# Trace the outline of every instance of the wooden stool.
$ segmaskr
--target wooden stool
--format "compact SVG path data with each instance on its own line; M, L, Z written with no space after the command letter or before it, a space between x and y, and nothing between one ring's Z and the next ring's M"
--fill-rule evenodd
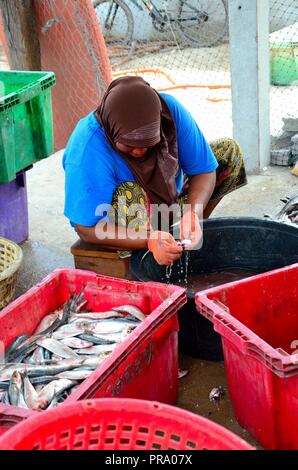
M75 267L79 269L90 270L98 274L121 278L132 280L132 276L130 272L130 256L120 258L117 249L118 248L86 243L80 240L78 240L71 248L71 253L73 254L74 258Z

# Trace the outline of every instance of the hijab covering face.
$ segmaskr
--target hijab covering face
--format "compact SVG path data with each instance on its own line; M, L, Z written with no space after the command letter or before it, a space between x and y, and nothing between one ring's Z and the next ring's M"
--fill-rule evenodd
M178 168L178 152L176 128L169 109L163 98L140 77L125 76L117 79L112 82L104 95L101 103L95 112L95 116L103 128L106 136L113 148L128 164L137 182L141 185L148 195L151 203L159 204L164 203L170 205L177 202L177 191L175 178ZM137 158L120 151L116 146L117 142L133 148L148 148L144 157Z

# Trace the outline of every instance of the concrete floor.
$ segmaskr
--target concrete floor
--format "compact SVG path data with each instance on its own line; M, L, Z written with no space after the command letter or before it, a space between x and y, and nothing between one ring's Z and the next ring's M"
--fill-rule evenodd
M70 247L77 237L67 221L63 215L64 187L64 177L61 163L62 151L36 164L27 174L29 209L30 233L29 240L22 244L24 255L24 261L19 276L17 286L17 295L20 295L55 269L63 267L73 267L73 261L70 251ZM189 375L179 380L179 401L176 405L202 415L224 426L256 446L256 441L244 430L240 427L235 418L228 392L225 371L223 363L214 363L192 358L184 355L180 355L180 367L189 370ZM282 206L279 198L286 195L290 196L298 193L298 178L290 174L289 168L277 167L270 167L260 175L249 176L249 184L224 198L214 213L215 216L250 216L263 217L264 213L275 214ZM219 404L215 405L209 401L209 393L212 388L220 385L224 387L225 393Z
M213 362L192 358L192 357L180 354L179 357L179 364L181 368L189 370L189 375L179 380L179 396L177 406L205 417L223 426L257 448L261 449L261 447L253 437L243 428L238 423L234 415L233 408L228 389L225 368L223 362ZM209 394L212 389L219 386L223 387L224 393L218 404L209 401Z

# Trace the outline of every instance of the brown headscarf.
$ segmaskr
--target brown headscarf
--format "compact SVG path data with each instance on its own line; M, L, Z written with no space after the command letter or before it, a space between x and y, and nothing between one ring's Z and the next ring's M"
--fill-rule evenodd
M95 112L95 116L103 128L107 137L113 148L127 163L131 169L137 182L141 185L148 195L151 203L165 203L169 205L177 201L177 193L175 177L178 167L178 151L176 131L176 127L167 104L153 88L140 77L127 76L116 79L112 82L104 95L101 103ZM120 151L116 146L116 142L129 146L139 148L149 148L145 156L141 158L136 158Z

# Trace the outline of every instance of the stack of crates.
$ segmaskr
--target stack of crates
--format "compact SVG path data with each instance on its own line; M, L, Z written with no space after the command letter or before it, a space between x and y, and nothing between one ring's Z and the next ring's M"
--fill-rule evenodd
M28 209L25 171L31 167L33 163L49 156L53 151L53 133L51 88L55 83L55 73L49 72L0 71L0 236L10 239L19 244L28 238Z

